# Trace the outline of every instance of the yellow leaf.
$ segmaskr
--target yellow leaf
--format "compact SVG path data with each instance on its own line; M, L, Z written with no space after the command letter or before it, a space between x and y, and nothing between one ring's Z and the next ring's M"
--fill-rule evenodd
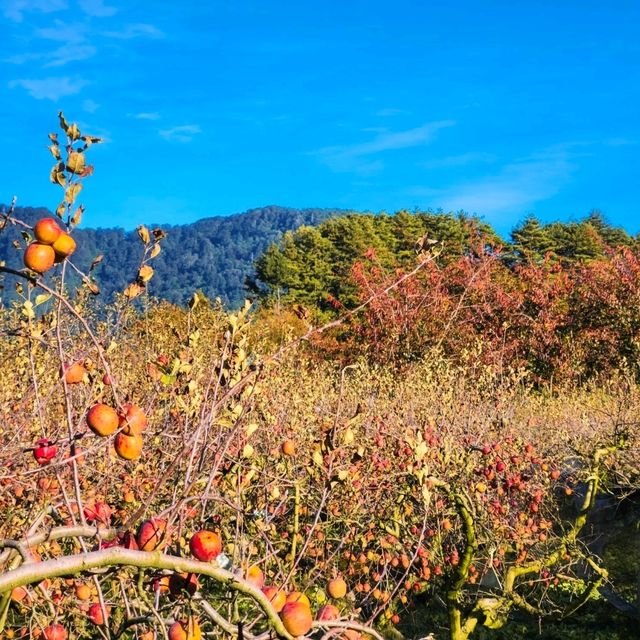
M140 238L144 244L148 244L150 241L150 237L148 229L143 225L140 225L137 229L138 234Z
M81 174L85 167L85 160L84 153L80 151L72 151L68 156L66 166L67 170L73 173L77 174Z
M123 293L127 298L132 299L140 295L144 291L143 287L136 283L132 283L126 287Z
M74 183L68 187L65 191L65 196L64 200L70 204L74 204L73 203L78 195L84 186L80 183Z
M76 210L73 215L71 221L71 223L75 226L77 226L81 222L83 211L84 213L84 208L81 204Z
M77 125L78 124L72 123L68 128L66 132L69 137L74 141L78 140L81 136L81 133Z
M104 254L99 254L92 262L90 266L89 271L92 271L96 266L102 262L104 258Z
M100 291L100 290L97 284L93 281L87 277L83 277L82 282L83 280L83 283L89 290L93 295L99 295Z
M51 172L50 177L51 183L58 184L64 188L66 184L66 178L64 172L64 163L59 163L54 166Z
M240 403L234 406L231 411L234 416L238 417L242 414L244 410L244 406Z
M141 282L148 282L152 277L154 273L153 268L147 265L143 265L139 270L138 277Z
M154 258L160 253L161 249L160 245L157 243L155 243L152 249L150 254L150 258Z
M255 423L250 423L246 428L246 433L247 437L250 437L259 427L258 423L253 422Z
M423 441L418 443L415 447L414 452L415 459L418 461L422 460L426 454L428 449L427 443Z
M246 444L243 449L242 454L243 458L248 458L252 457L254 453L254 449L252 445L250 444Z
M84 143L84 145L85 149L89 148L92 144L97 144L102 142L102 139L98 137L92 136L81 136L81 138Z
M35 318L35 314L33 310L33 304L30 300L26 300L23 305L22 314L29 319L31 319Z

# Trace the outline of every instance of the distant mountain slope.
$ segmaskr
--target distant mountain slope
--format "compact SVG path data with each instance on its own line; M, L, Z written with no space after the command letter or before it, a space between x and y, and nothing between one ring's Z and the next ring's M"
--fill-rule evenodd
M246 295L244 280L254 274L254 261L286 231L293 230L303 225L316 225L332 217L345 215L348 211L331 209L297 209L275 206L267 206L228 216L216 216L185 225L161 226L168 233L162 244L162 251L153 263L156 274L149 286L152 295L180 304L184 304L195 290L201 290L210 298L220 297L225 304L232 307L240 305ZM80 227L73 233L79 245L73 259L80 269L86 269L97 255L104 254L105 259L96 269L95 274L104 296L108 298L114 291L121 290L135 277L141 253L141 245L136 232L126 232L121 229L89 229ZM0 258L13 268L22 268L22 253L13 247L11 243L20 238L20 227L9 226L0 232ZM32 225L41 217L54 215L45 208L17 207L15 216ZM11 296L11 290L2 295L3 301Z

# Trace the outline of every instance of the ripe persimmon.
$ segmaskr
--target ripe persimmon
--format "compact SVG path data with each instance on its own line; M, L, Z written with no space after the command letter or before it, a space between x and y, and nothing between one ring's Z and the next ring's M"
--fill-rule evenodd
M326 604L319 609L316 615L316 620L337 620L340 616L340 612L338 608L331 604Z
M148 423L146 415L142 409L136 405L132 404L128 404L123 406L124 413L119 416L119 425L125 434L130 435L142 433L146 427Z
M295 443L291 440L285 440L281 446L281 451L284 455L289 456L295 456Z
M76 243L72 236L63 231L51 246L55 253L56 262L59 262L72 255L76 248Z
M269 585L262 588L262 591L271 603L274 609L277 613L281 612L286 602L286 592L273 585Z
M292 602L301 602L305 604L310 607L311 605L310 601L307 595L302 592L298 591L292 591L287 594L286 601L287 603Z
M332 598L337 599L343 598L347 592L347 584L343 578L338 577L329 581L327 585L327 591Z
M199 560L205 562L209 562L215 559L222 551L222 538L218 533L207 530L200 530L194 534L190 540L189 545L192 554Z
M177 621L170 626L168 633L169 640L201 640L202 636L202 632L196 619L190 618L185 621Z
M67 640L68 635L66 629L62 625L58 624L51 624L43 629L43 635L46 640Z
M251 583L259 589L261 589L264 585L264 574L258 566L254 565L249 567L244 578Z
M62 230L55 219L51 217L47 217L39 220L35 225L33 229L35 237L39 243L50 245L54 243L62 233Z
M139 458L142 452L143 444L143 439L141 435L136 433L129 435L124 432L119 432L115 438L114 445L116 453L122 458L126 460L133 460Z
M87 372L83 364L78 362L72 364L65 367L64 372L64 378L67 384L75 384L83 382L85 378Z
M102 403L97 403L90 408L87 414L86 421L90 429L97 435L104 437L112 435L117 430L119 423L118 413L111 407Z
M308 633L311 628L313 623L313 619L310 608L305 602L287 602L284 606L280 614L283 624L288 632L295 637L302 636Z
M55 260L55 253L53 248L48 245L35 242L27 247L24 253L23 260L26 267L38 273L44 273L53 267Z
M139 548L144 551L152 551L160 547L164 540L167 526L167 521L159 518L152 518L142 522L138 529L136 537Z

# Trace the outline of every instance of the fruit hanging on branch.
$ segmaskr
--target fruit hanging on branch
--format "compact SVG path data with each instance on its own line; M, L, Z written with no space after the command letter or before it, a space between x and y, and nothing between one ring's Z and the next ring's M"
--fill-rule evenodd
M40 244L52 245L59 237L62 233L62 230L58 224L57 220L51 217L47 217L39 220L35 225L33 229L36 239Z
M114 443L115 450L119 457L126 460L133 460L138 459L141 455L143 447L143 439L141 435L134 433L129 435L122 431L116 435Z
M124 413L119 416L119 425L123 432L128 435L138 435L142 433L147 426L148 422L145 412L139 407L133 404L128 404L123 407Z
M53 267L56 259L56 254L52 246L35 242L29 245L24 252L23 261L26 267L35 272L40 274L44 273Z
M347 592L347 585L344 579L338 576L337 578L330 580L327 585L327 591L332 598L337 599L343 598Z
M312 626L313 622L313 618L310 607L304 602L289 602L285 604L280 614L283 623L287 631L294 637L302 636L308 633Z
M58 624L51 624L43 629L43 635L46 640L67 640L68 635L66 629L62 625Z
M168 634L169 640L201 640L202 634L199 624L195 618L189 618L188 620L178 621L172 624L169 629Z
M84 364L80 362L77 362L70 365L64 366L64 379L67 384L77 384L83 382L87 380L87 371L84 366Z
M167 521L159 518L152 518L141 523L138 529L136 540L141 551L152 551L164 546L167 526Z
M71 235L63 231L52 245L52 247L55 253L55 262L58 263L63 261L68 257L73 254L76 249L76 243Z
M86 419L87 424L92 431L98 436L105 437L112 435L118 429L119 423L119 418L116 410L109 406L102 403L96 403L88 411Z
M41 465L46 465L57 455L58 447L49 440L45 438L46 439L40 439L36 442L36 446L33 450L33 454L36 461Z
M199 560L205 562L209 562L215 559L222 551L222 540L220 535L216 532L205 530L200 530L194 534L189 543L191 553Z

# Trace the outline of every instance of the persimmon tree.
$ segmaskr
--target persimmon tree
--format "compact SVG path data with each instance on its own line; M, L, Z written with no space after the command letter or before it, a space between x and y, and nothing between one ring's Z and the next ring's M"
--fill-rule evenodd
M629 247L603 248L602 255L585 262L564 262L552 254L534 261L519 260L513 264L507 249L487 245L484 237L478 234L465 255L443 261L436 254L415 277L404 279L401 286L385 291L390 284L407 272L405 267L390 268L379 262L374 250L368 251L352 266L351 277L357 288L360 300L372 298L372 302L352 321L350 329L340 337L351 353L362 353L382 363L399 365L433 355L460 363L472 357L481 364L503 371L523 369L541 386L557 380L587 381L626 368L637 376L637 345L640 338L640 323L638 299L640 276L638 253Z
M0 532L0 629L49 638L66 637L68 627L106 637L157 632L201 637L196 612L223 635L261 637L274 632L285 639L308 631L286 607L281 617L261 588L262 576L279 581L278 590L289 591L295 577L281 573L277 556L264 548L257 558L265 568L249 567L249 559L259 553L244 530L240 499L242 461L253 455L249 439L256 427L249 421L261 367L246 350L249 304L230 316L206 305L196 293L192 299L186 323L163 345L174 351L168 356L149 343L155 311L144 302L144 292L153 275L152 260L161 251L162 230L137 229L143 247L138 272L113 307L95 313L87 295L98 295L98 286L89 273L104 258L98 255L85 274L70 260L75 245L72 234L85 209L76 201L92 169L84 159L90 146L99 142L59 114L65 141L51 133L49 149L56 161L50 179L65 191L55 218L39 222L34 230L14 216L12 208L2 216L4 224L23 226L25 272L2 267L3 273L19 278L16 287L20 299L5 317L11 341L4 353L13 359L16 370L14 401L4 417L10 441L3 455L3 506L7 515ZM376 637L374 629L363 627L349 609L311 623L317 628L363 629ZM211 562L190 559L198 533L222 540ZM66 275L70 269L80 277L82 288L69 293ZM141 369L140 363L151 349L156 356ZM64 251L56 245L58 236L65 239ZM33 411L35 421L25 419Z

